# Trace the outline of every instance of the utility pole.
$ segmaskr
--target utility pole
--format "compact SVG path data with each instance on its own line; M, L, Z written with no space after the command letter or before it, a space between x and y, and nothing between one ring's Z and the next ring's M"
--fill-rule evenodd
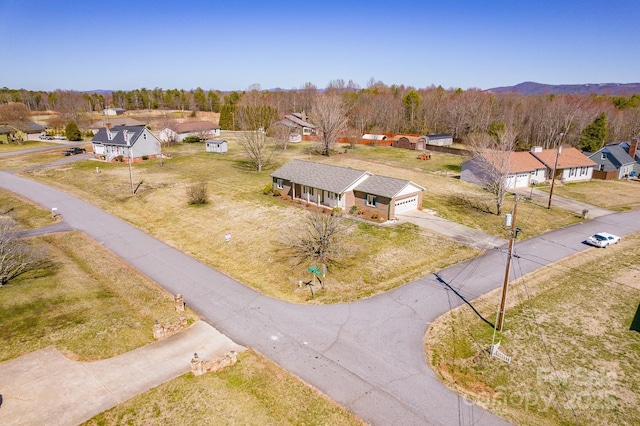
M548 207L546 208L550 209L551 205L552 196L555 182L555 176L558 163L558 158L561 151L562 143L563 133L560 133L558 142L556 145L556 153L554 165L551 178L552 179L548 203Z
M501 301L496 328L497 331L502 331L504 320L504 315L509 279L509 274L510 270L513 247L517 231L516 225L516 216L518 197L516 193L514 200L514 206L512 215L511 232L511 236L509 244L508 254L504 281Z

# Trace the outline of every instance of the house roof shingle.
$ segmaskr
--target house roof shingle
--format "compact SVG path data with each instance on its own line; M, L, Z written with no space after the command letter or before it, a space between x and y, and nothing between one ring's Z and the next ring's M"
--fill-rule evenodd
M288 180L299 184L316 188L340 194L362 177L368 173L364 171L355 169L342 167L307 161L294 159L287 163L270 175L273 177Z
M313 128L311 129L317 128L317 126L299 117L295 114L287 114L284 119L279 122L283 124L287 124L286 121L288 121L292 123L297 126L302 127Z
M178 133L202 132L211 131L209 130L219 129L219 127L212 122L208 121L187 121L189 122L177 123L173 129Z
M585 167L594 166L597 164L588 157L583 154L577 149L573 147L566 147L565 145L557 156L558 160L557 165L557 169L563 169L575 167ZM553 169L555 164L557 149L545 149L539 152L531 152L531 154L537 158L549 168Z
M393 198L404 189L408 185L412 183L406 180L378 175L372 175L357 186L354 190L389 198ZM417 188L419 186L414 184Z
M99 143L105 145L114 145L125 146L134 145L136 141L147 128L143 125L139 126L115 126L109 130L104 127L99 129L92 139L92 143Z

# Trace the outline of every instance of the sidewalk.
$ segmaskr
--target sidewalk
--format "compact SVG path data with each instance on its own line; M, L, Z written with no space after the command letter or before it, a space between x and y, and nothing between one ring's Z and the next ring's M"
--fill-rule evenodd
M484 250L491 249L507 244L508 240L495 236L491 235L475 229L435 216L435 214L427 210L417 210L397 215L402 220L413 223L421 227L450 238L456 241L466 245Z
M47 425L74 426L137 395L190 371L190 362L195 352L202 358L209 358L213 356L221 356L232 350L239 352L245 349L231 340L203 321L198 321L190 328L167 338L113 358L94 362L79 362L69 360L52 346L0 363L0 394L2 398L0 409L0 425Z
M574 200L555 195L553 195L551 206L576 213L576 214L581 216L584 210L588 210L586 219L591 219L611 214L615 212L588 204ZM540 190L536 188L520 188L509 191L546 206L548 205L549 197L549 193Z

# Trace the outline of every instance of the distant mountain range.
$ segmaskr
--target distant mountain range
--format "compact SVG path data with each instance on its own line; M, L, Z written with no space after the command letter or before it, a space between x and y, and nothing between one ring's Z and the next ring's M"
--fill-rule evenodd
M485 90L488 92L497 93L504 93L513 92L525 95L557 94L602 95L625 96L636 94L640 94L640 83L630 83L622 84L616 83L584 84L550 85L533 82L525 82L512 86L498 87Z

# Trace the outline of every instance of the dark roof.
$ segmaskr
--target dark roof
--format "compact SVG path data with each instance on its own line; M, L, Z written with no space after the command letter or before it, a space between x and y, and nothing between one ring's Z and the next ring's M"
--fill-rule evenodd
M25 133L37 133L42 132L46 130L46 126L37 123L32 121L19 122L15 121L17 122L3 123L3 133L15 133L16 130L21 131Z
M293 159L271 174L272 177L284 179L295 183L320 189L340 194L362 177L369 174L365 171L313 162Z
M144 125L138 126L115 126L109 130L104 127L100 128L91 141L94 143L100 143L104 145L116 145L125 146L134 145L137 140L146 129Z
M615 143L606 145L588 157L600 165L604 166L602 170L607 171L619 170L623 166L635 163L637 161L628 155L628 143L626 146L626 150L624 145L627 142ZM604 153L605 159L601 158Z
M376 175L372 175L357 186L354 190L390 198L394 197L408 185L412 182L409 181L390 177Z
M624 141L626 142L621 142L620 145L628 154L629 151L631 142L629 141ZM640 150L639 148L636 152L634 160L637 162L640 162Z

